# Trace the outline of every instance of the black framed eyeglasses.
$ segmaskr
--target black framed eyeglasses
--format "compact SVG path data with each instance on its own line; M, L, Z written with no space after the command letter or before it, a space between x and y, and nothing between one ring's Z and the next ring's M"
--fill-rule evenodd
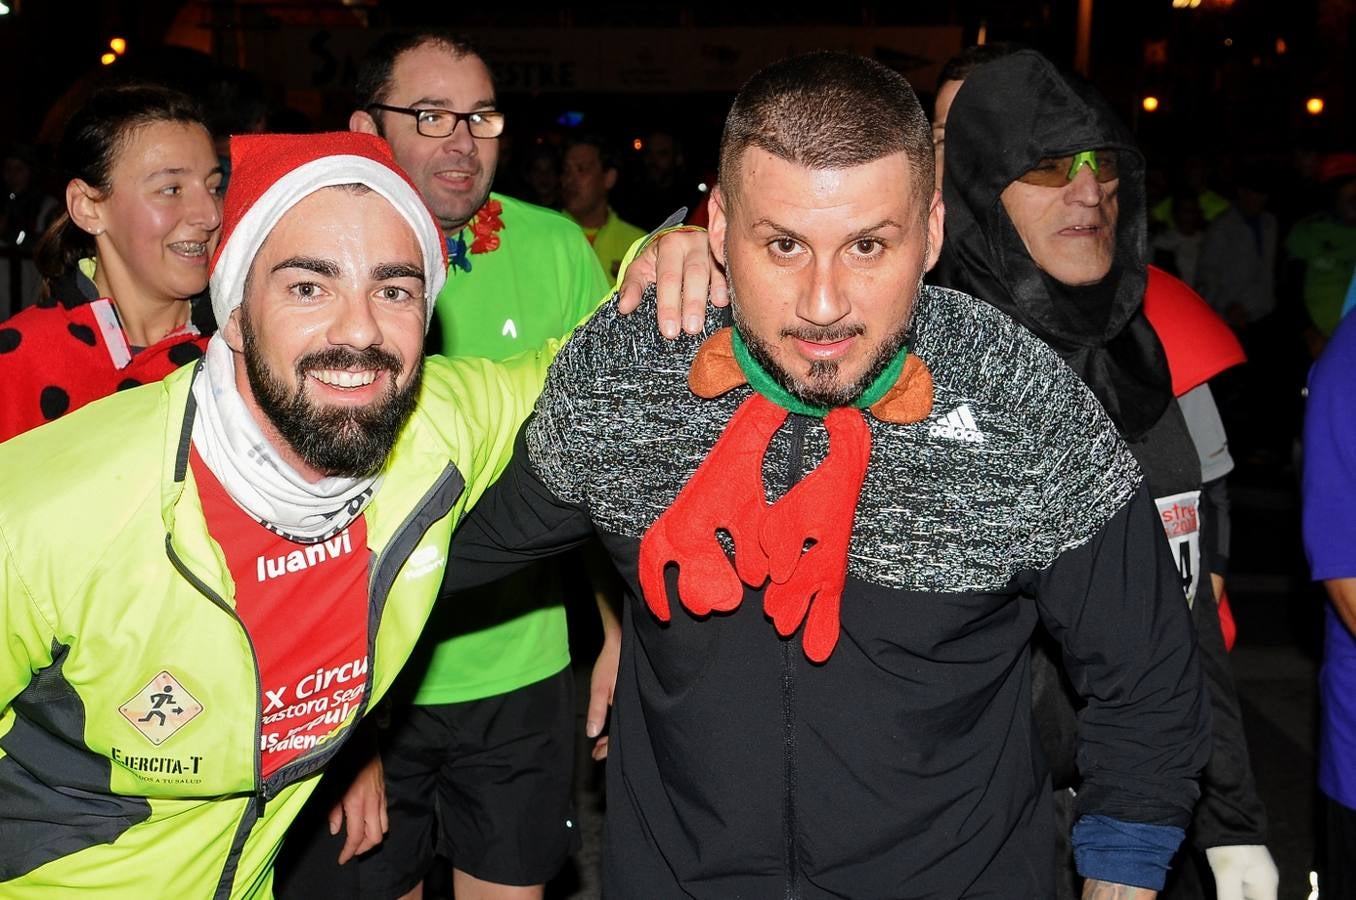
M444 138L452 135L461 121L465 120L471 137L485 139L496 138L503 133L505 122L504 113L493 110L482 110L470 112L461 112L431 108L406 108L377 103L367 105L368 110L374 109L415 116L417 133L432 138Z

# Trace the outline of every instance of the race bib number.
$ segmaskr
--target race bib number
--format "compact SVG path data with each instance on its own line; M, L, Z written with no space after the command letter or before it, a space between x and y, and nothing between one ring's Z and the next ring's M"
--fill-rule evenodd
M1200 576L1200 491L1196 490L1156 499L1159 515L1178 567L1182 587L1189 607L1194 603Z

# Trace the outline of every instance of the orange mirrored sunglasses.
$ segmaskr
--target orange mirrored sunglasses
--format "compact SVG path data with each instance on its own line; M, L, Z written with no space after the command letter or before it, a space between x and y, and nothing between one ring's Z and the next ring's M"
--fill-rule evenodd
M1026 184L1047 187L1061 187L1073 181L1082 165L1087 165L1099 183L1114 181L1119 177L1118 154L1113 150L1087 150L1073 155L1041 159L1033 168L1016 179Z

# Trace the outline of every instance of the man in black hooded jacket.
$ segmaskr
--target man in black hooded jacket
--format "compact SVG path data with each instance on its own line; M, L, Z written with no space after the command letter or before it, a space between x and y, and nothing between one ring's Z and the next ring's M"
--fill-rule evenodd
M1099 399L1141 465L1163 516L1199 517L1202 467L1174 395L1164 348L1143 311L1147 272L1143 158L1103 100L1091 89L1060 74L1050 62L1033 51L1019 51L973 69L956 92L946 118L945 245L936 280L986 300L1030 329L1069 363ZM1191 842L1206 853L1221 897L1274 900L1276 871L1265 848L1266 817L1255 788L1210 579L1197 577L1187 584L1211 698L1213 751L1202 781L1202 797L1194 815ZM1077 726L1071 691L1049 654L1036 654L1035 707L1058 788L1078 785L1074 754ZM1201 896L1192 868L1184 866L1164 896ZM1198 554L1193 563L1197 573L1210 570ZM1072 892L1072 884L1060 884L1062 897Z

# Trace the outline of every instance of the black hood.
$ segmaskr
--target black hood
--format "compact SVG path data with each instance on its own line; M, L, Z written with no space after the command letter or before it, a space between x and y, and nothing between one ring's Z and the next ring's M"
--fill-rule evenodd
M1143 157L1103 99L1089 87L1062 75L1046 58L1032 51L1021 51L979 67L967 77L950 110L946 124L944 198L946 208L944 253L937 280L972 294L1011 315L1055 349L1091 387L1124 436L1134 441L1159 419L1171 398L1171 381L1163 349L1142 311L1147 277L1147 240ZM1048 276L1033 262L999 198L1004 189L1042 159L1102 148L1118 150L1120 170L1115 258L1107 276L1094 286L1070 287Z

